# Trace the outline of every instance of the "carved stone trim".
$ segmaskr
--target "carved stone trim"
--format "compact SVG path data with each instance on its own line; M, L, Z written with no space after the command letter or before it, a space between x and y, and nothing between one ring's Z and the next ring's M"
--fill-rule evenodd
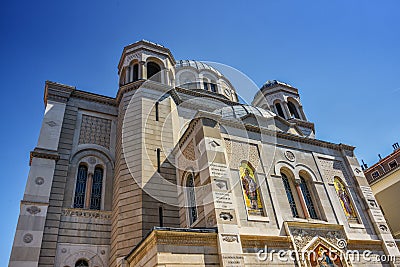
M37 214L41 212L41 209L39 207L32 205L34 206L27 207L26 210L27 212L33 215Z
M237 235L221 234L222 240L226 242L237 242L237 243L239 242L238 237Z
M27 243L31 243L33 240L33 235L29 233L28 233L24 235L23 238L23 242Z
M62 215L66 216L77 217L91 218L100 219L111 219L111 211L106 211L90 210L71 208L67 208L62 210Z
M284 153L284 154L286 158L287 159L291 162L294 162L295 160L295 156L293 152L289 150L286 150Z
M40 185L44 184L45 181L43 177L36 177L35 179L35 183L38 185Z
M30 152L30 158L29 165L31 165L33 157L34 158L40 158L53 160L57 161L60 157L57 152L51 151L38 150L34 149L36 150Z

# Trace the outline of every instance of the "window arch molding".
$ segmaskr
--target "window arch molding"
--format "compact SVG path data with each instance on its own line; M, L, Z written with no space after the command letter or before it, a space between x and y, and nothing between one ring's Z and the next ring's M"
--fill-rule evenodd
M198 83L196 82L200 81L199 76L197 72L191 69L182 69L184 70L179 70L176 75L176 86L180 87L184 87L191 83Z
M83 249L83 250L76 251L69 253L69 252L60 254L59 250L57 253L61 263L60 266L68 266L75 267L76 263L80 260L84 260L88 262L89 266L102 267L106 266L101 257L91 249L91 250L87 249Z
M146 74L146 79L163 83L164 79L164 75L165 65L163 61L155 57L150 56L152 57L147 57L145 62Z
M111 210L112 186L112 180L114 168L113 167L113 163L107 155L101 151L90 149L85 150L81 150L74 154L70 161L67 183L66 191L65 204L67 206L74 207L74 200L76 187L76 183L79 165L84 164L88 166L88 172L92 171L93 175L96 167L100 167L103 169L103 173L101 189L101 199L100 210ZM88 201L88 197L90 196L86 196L86 208L89 209L88 205L90 205L90 197ZM111 187L110 190L106 190L106 187ZM86 190L85 194L89 192Z

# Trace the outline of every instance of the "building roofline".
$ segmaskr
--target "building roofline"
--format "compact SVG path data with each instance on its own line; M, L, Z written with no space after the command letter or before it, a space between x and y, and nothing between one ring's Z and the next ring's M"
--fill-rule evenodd
M366 174L369 173L373 169L381 164L386 162L388 161L395 156L399 154L400 154L400 149L397 149L390 154L380 160L373 165L364 170L365 175Z

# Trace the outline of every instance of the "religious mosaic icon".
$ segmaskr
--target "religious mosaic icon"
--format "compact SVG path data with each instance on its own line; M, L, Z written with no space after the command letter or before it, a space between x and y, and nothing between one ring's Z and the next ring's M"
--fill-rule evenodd
M341 180L335 177L334 182L335 189L345 214L349 219L357 219L356 213L352 203L345 186Z
M259 191L258 185L255 178L254 171L251 166L247 162L243 162L240 168L240 174L243 192L246 207L249 215L253 215L264 216L263 208L261 200L261 196Z
M313 252L313 254L311 257L311 266L314 267L341 267L343 266L340 259L340 256L336 254L337 253L331 251L322 245L318 245Z

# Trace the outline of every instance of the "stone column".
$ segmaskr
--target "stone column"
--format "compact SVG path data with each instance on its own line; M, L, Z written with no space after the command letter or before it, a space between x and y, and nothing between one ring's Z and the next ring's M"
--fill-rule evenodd
M147 73L145 69L145 63L144 61L140 61L139 63L138 70L138 79L146 79L147 77Z

